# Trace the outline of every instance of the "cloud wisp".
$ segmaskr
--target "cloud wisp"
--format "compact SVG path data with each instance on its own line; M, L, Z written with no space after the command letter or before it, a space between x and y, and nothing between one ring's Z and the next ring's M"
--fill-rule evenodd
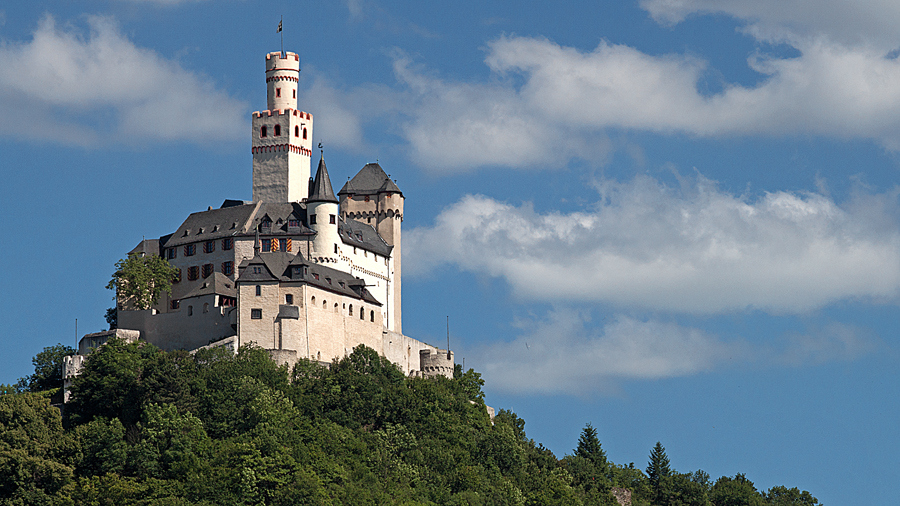
M8 121L0 125L0 134L28 140L94 147L115 144L143 144L164 141L202 142L238 139L244 133L246 105L216 88L207 77L192 72L148 49L138 47L125 37L110 18L88 17L89 33L86 38L72 28L61 29L52 17L46 16L40 23L29 43L7 43L0 48L0 114L8 118L30 118L23 122Z
M652 319L639 319L621 315L595 322L589 312L557 307L542 318L519 325L528 330L512 341L495 343L477 348L478 367L495 390L515 394L605 395L614 393L622 382L654 380L689 376L739 367L795 367L854 359L878 349L878 341L863 330L844 324L831 323L813 333L788 335L773 343L751 343L741 338L727 340L698 328Z
M836 301L849 299L894 300L900 292L900 231L896 193L872 194L860 191L840 205L822 194L773 192L751 200L724 192L699 174L681 188L672 187L642 175L629 182L600 181L598 200L590 210L571 213L536 213L529 203L516 206L479 195L469 195L439 213L433 226L411 229L404 236L404 265L406 274L424 273L443 264L505 279L521 299L541 301L596 301L622 307L697 314L710 314L756 309L778 314L807 312Z

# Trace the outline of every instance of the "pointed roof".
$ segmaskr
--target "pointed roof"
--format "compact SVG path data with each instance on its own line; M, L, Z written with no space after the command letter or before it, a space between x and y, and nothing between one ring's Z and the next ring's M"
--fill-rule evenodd
M385 172L378 163L367 163L351 180L347 182L339 192L338 195L347 195L351 194L362 195L371 195L381 193L399 193L402 197L402 192L396 184Z
M312 190L308 198L307 202L328 202L339 203L333 191L333 189L324 160L324 155L320 160L313 184Z

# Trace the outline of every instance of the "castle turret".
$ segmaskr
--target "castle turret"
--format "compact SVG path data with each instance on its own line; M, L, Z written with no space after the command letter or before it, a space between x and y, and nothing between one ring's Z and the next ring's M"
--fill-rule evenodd
M267 110L254 112L252 116L253 192L253 200L274 203L302 201L307 195L307 182L310 176L313 119L310 114L297 110L297 91L300 69L299 55L293 53L272 52L266 55Z
M339 193L341 215L342 219L353 219L372 225L386 242L393 247L391 257L391 291L389 328L398 333L402 332L402 271L401 226L403 218L404 196L396 184L384 171L378 163L369 163L352 179L346 183Z
M340 259L340 248L341 242L338 226L339 202L333 191L333 189L323 156L320 160L315 177L309 186L310 194L307 200L307 215L310 228L315 231L316 235L312 242L309 256L312 261L337 263Z

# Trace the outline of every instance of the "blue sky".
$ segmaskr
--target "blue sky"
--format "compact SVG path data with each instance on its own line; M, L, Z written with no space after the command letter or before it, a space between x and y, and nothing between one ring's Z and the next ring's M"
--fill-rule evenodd
M264 55L281 47L275 27L283 14L285 49L302 55L299 107L315 115L314 142L322 142L335 185L376 159L404 190L404 333L443 344L447 315L457 359L483 373L488 403L522 415L529 435L561 456L572 451L583 424L594 424L611 459L644 467L654 442L663 442L676 470L703 469L715 477L743 472L762 490L780 484L808 489L825 504L891 504L899 470L897 305L900 286L900 218L897 183L900 138L900 4L855 0L651 0L619 2L430 2L361 0L320 2L210 0L28 1L0 7L0 208L5 224L0 260L6 271L0 298L1 383L29 374L31 356L57 341L74 345L77 333L101 330L112 293L104 289L116 261L141 240L171 233L189 213L251 196L250 112L265 108Z

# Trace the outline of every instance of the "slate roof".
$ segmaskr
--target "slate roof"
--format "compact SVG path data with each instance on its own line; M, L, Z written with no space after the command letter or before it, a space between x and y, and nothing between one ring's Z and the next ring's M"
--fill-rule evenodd
M261 233L269 235L312 235L316 233L306 226L306 209L303 203L262 203L238 204L234 201L226 200L222 208L192 213L173 234L160 239L163 247L174 247L185 244L228 237L245 236L253 236L258 225L266 220L272 222L269 230L263 229ZM289 228L290 220L298 220L301 227Z
M161 252L159 239L144 239L132 250L128 252L129 256L137 254L141 256L152 255L160 255Z
M402 192L396 184L391 180L378 163L368 163L350 180L346 183L338 193L338 195L371 195L388 192L393 193L399 193L402 197Z
M239 267L238 283L248 283L272 281L303 283L335 293L359 299L378 306L382 305L365 287L364 281L349 274L323 265L308 262L299 255L285 252L260 253L251 259L244 260ZM258 273L253 271L255 266L261 268Z
M387 244L372 226L358 221L349 219L345 220L341 219L338 225L339 233L343 243L350 246L359 247L386 257L390 255L393 247Z
M307 202L327 202L340 203L335 195L324 160L322 156L319 163L313 184L310 190Z
M219 272L215 272L189 292L180 298L186 298L195 297L204 295L215 294L233 297L237 296L235 284L229 277Z

